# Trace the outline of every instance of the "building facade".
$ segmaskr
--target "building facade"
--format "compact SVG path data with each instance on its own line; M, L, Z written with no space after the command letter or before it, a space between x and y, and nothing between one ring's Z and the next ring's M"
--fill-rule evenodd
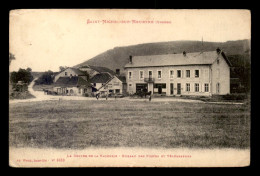
M110 94L122 94L126 93L127 86L125 77L123 76L113 76L110 80L105 83L102 87L100 87L98 91L102 94L105 94L107 92Z
M138 56L134 57L130 56L129 62L125 67L127 75L126 79L127 85L127 90L130 94L145 90L150 91L155 95L164 95L168 96L179 95L187 95L210 96L214 94L224 95L230 93L230 63L223 52L219 48L216 51L192 53L188 53L184 52L180 54L154 55L150 56Z

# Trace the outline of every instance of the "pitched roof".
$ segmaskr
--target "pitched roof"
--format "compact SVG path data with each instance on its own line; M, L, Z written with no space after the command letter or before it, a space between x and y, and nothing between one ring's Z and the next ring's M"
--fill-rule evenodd
M116 76L111 77L107 82L98 89L99 90L106 86L108 83L116 77L123 83L126 83L126 77L124 76L114 75Z
M77 76L73 76L71 77L60 77L54 84L54 86L59 87L70 87L85 86L91 86L91 84L81 77Z
M123 82L121 83L126 83L126 77L124 76L119 75L121 76L115 76L121 81Z
M111 79L111 76L107 73L99 73L101 74L97 74L90 79L90 82L93 83L105 83Z
M186 56L183 55L183 53L179 54L173 54L159 55L139 56L133 56L132 59L132 63L125 64L125 68L132 67L143 67L160 66L164 66L183 65L211 65L216 60L219 55L216 51L207 51L209 52L204 52L186 53ZM223 52L221 52L221 54L227 62L230 67L230 63Z
M74 68L70 67L70 69L74 71L77 75L86 75L86 73L76 68Z
M100 73L105 73L106 72L112 74L110 75L115 75L116 73L108 68L104 67L96 66L87 65L84 65L79 67L80 68L89 68L94 70Z

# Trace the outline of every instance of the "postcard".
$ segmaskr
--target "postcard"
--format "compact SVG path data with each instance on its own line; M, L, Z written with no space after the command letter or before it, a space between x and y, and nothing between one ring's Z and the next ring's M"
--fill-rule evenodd
M41 167L243 167L250 166L251 102L250 94L251 90L250 78L251 66L251 14L249 10L221 9L223 10L177 9L19 9L10 11L9 37L9 167L26 167L30 168Z

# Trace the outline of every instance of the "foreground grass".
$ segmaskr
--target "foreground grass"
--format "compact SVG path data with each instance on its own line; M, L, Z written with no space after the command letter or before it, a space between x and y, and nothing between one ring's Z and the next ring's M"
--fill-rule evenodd
M179 147L202 148L224 148L228 147L235 148L249 148L250 144L250 114L249 107L242 105L225 105L203 104L172 102L167 103L161 102L144 102L126 101L123 100L119 101L50 101L10 104L10 135L9 133L10 146L19 147L37 147L41 148L45 147L62 148L84 148L93 146L98 147L157 147L174 148Z

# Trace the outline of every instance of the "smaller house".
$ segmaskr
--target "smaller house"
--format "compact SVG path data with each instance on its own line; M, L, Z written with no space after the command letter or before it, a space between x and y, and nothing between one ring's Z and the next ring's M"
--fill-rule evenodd
M113 76L112 77L109 73L103 72L105 73L101 73L97 74L91 78L89 82L90 82L93 87L97 90L99 89L110 80Z
M106 82L103 86L98 89L101 94L102 95L106 93L107 92L109 92L111 94L125 94L127 89L126 79L125 76L120 76L116 75L114 76Z
M55 92L60 95L70 95L83 96L87 94L90 95L92 91L92 87L90 83L83 78L79 76L73 76L69 77L60 77L54 84L54 88L53 88Z
M55 82L61 77L71 77L80 76L87 80L88 76L86 72L80 70L75 68L68 68L63 71L55 75L54 82Z

